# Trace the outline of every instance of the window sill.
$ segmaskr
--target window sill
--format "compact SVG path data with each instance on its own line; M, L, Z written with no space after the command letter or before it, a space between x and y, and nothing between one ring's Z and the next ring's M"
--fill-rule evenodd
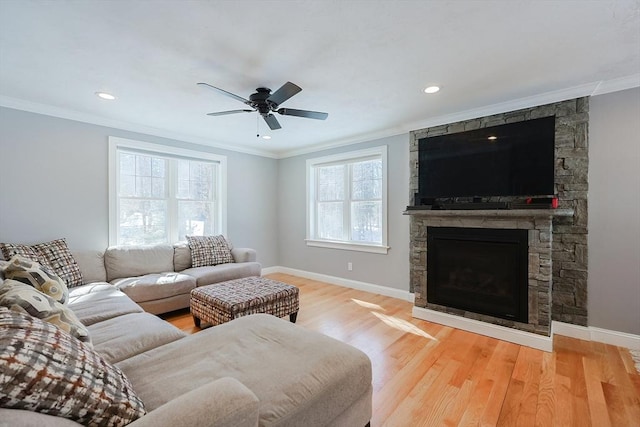
M316 247L363 252L383 254L387 254L389 247L382 245L367 244L347 242L305 239L307 246Z

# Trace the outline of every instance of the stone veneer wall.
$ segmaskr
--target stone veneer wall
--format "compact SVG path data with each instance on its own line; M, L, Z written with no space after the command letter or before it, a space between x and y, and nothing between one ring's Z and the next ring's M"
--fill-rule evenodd
M555 134L555 186L560 208L574 209L575 213L573 217L566 218L558 217L553 219L553 227L551 313L552 320L587 326L587 204L588 180L588 123L589 97L584 97L495 115L417 130L410 133L410 198L412 205L414 195L418 190L418 140L428 136L435 136L556 115ZM416 225L417 218L412 215L411 226L411 291L414 292L422 279L413 266L413 261L427 255L421 253L420 240L422 239ZM523 201L517 198L504 197L491 199L497 201ZM416 297L416 305L420 301Z

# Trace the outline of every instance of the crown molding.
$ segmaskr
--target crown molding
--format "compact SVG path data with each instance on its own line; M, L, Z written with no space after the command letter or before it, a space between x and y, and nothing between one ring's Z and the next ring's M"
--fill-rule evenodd
M632 75L623 77L616 79L605 81L600 82L591 95L594 96L601 95L618 91L630 89L637 87L640 87L640 73Z
M267 151L235 146L208 139L143 125L130 122L110 119L92 114L84 113L73 110L19 99L0 95L0 106L13 109L71 120L94 125L102 126L154 136L181 141L214 148L271 158L278 158L274 153Z
M534 107L581 97L590 96L600 84L600 81L586 84L540 94L485 106L436 117L416 122L409 124L409 131L478 118Z
M414 122L376 132L338 139L302 148L277 152L241 147L207 139L128 122L109 119L95 115L58 107L27 101L0 95L0 106L103 126L166 138L247 154L276 159L288 158L399 135L415 130L518 110L586 96L595 96L640 87L640 73L609 80L593 82L568 88L466 110Z
M553 103L586 96L596 96L618 91L640 87L640 73L611 80L593 82L568 88L489 105L445 115L430 118L406 124L401 127L390 129L376 133L363 135L357 137L339 140L295 150L280 152L277 158L286 158L325 150L386 137L397 135L415 130L482 117Z

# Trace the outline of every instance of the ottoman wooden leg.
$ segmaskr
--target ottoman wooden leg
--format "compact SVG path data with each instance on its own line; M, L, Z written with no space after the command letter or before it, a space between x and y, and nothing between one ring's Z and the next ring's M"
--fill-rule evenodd
M290 322L292 323L296 323L297 317L298 312L294 312L296 313L292 313L288 316L290 317Z
M200 327L201 323L201 322L200 318L199 318L195 316L193 316L194 323L196 327Z

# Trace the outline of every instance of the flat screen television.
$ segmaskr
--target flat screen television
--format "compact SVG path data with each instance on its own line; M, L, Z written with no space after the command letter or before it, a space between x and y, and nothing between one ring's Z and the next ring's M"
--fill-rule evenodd
M419 197L434 199L466 197L517 196L554 196L554 176L555 116L542 118L450 134L419 139Z

